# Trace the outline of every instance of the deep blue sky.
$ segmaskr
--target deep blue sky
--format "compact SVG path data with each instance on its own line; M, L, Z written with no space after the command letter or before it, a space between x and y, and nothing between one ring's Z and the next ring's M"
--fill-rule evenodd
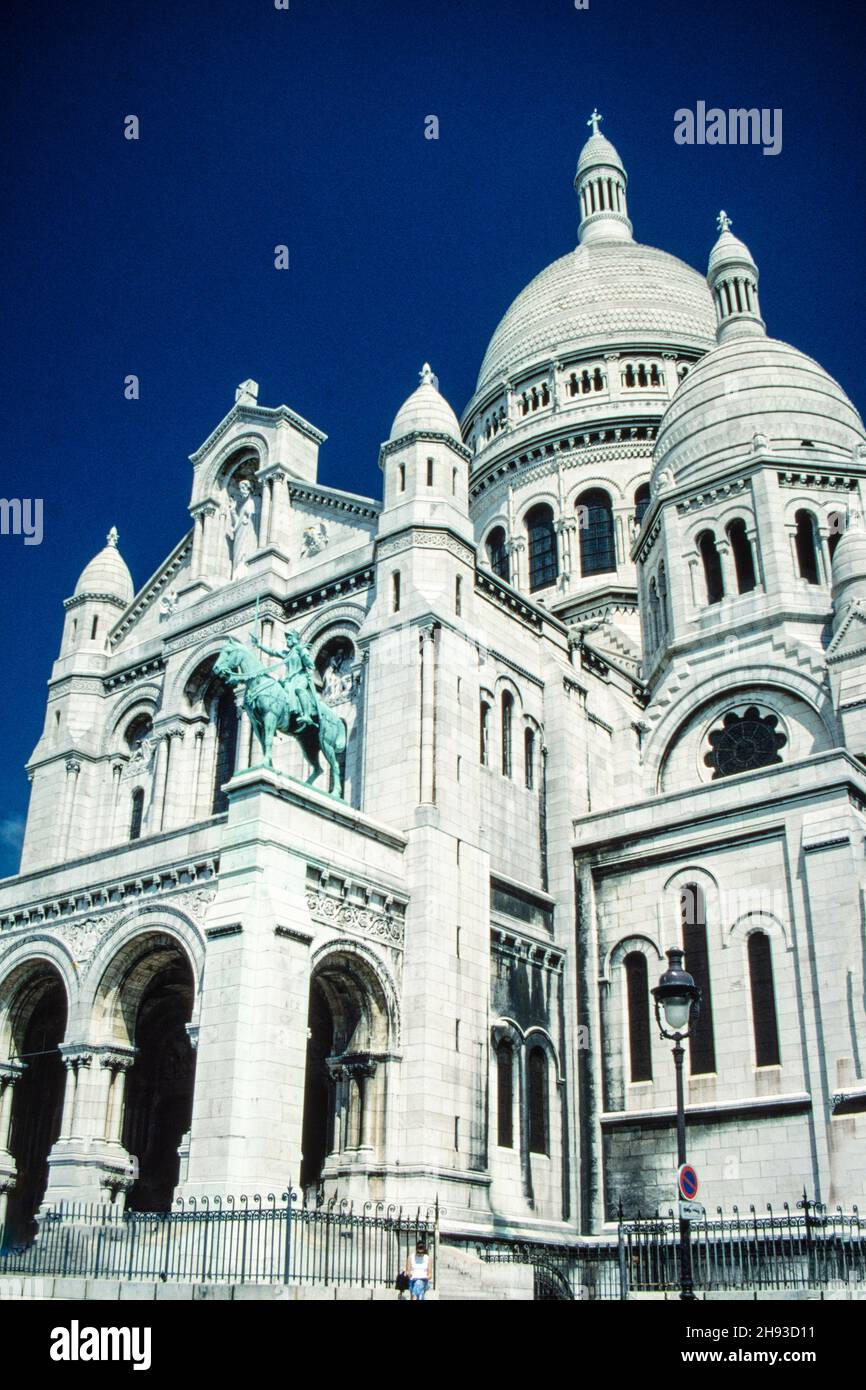
M6 673L0 766L0 872L14 872L28 789L23 769L41 730L46 683L61 631L63 599L113 523L137 585L147 578L189 525L190 454L230 407L237 382L257 378L263 405L285 402L328 433L319 476L327 483L378 495L377 447L426 357L458 413L471 393L486 343L511 299L538 270L574 245L578 215L571 184L588 114L596 103L628 169L635 236L705 268L718 209L725 206L762 269L762 304L770 331L817 357L863 408L864 90L857 5L845 0L591 0L588 12L562 0L296 0L283 12L269 0L6 1L0 59L3 107L0 290L7 318L0 371L3 438L2 496L43 497L46 535L40 548L0 536L0 628ZM673 111L702 99L710 105L783 108L783 150L775 159L755 148L677 147ZM290 246L291 270L272 268L276 243ZM141 377L141 400L123 400L127 373ZM123 117L140 117L140 141L123 139ZM423 139L424 117L440 120L439 142Z

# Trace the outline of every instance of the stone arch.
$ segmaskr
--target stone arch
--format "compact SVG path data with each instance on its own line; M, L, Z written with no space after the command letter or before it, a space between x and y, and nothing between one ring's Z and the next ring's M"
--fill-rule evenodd
M369 949L356 942L337 938L320 947L311 960L307 1053L305 1071L301 1184L304 1189L317 1188L344 1163L383 1162L388 1141L389 1077L399 1026L396 992L384 963Z
M763 932L774 941L778 941L786 952L793 951L793 943L789 930L780 916L770 911L759 909L745 911L735 918L726 929L723 944L726 947L731 945L735 939L746 940L751 933L758 931Z
M158 1211L170 1209L180 1170L179 1147L191 1124L195 1066L195 1059L190 1030L196 1003L196 970L178 935L159 928L143 928L118 945L101 974L95 994L94 1025L128 1063L118 1084L125 1085L125 1103L116 1100L111 1108L121 1122L119 1143L137 1162L136 1178L126 1200L132 1210Z
M124 1002L121 997L127 981L133 989L149 972L144 968L145 958L154 953L149 970L159 968L158 954L181 953L189 964L193 983L192 1021L198 1017L200 984L204 966L205 947L201 933L181 910L168 904L160 906L142 904L122 916L101 942L87 972L89 988L82 996L81 1006L95 1042L120 1046L130 1045L129 1015L135 998L131 993Z
M148 685L126 693L116 702L107 720L107 726L110 730L109 748L115 753L128 751L125 744L124 736L127 726L139 713L146 714L153 718L160 705L161 695L159 687L155 685Z
M799 702L816 723L815 734L829 748L837 737L834 711L829 693L811 674L790 666L774 668L766 664L751 666L741 662L737 667L735 681L730 670L719 671L700 681L694 681L686 687L681 698L673 703L651 729L644 746L644 764L649 782L657 792L664 790L673 755L691 730L698 727L705 714L714 703L735 705L750 700L772 704L775 699L786 698L795 705ZM801 757L792 750L791 758ZM651 721L653 712L651 707L648 713Z
M329 1001L335 1009L336 1042L344 1048L361 1046L365 1051L394 1052L399 1044L400 1019L396 988L384 962L372 951L358 942L340 938L328 942L312 955L310 977L328 981Z
M648 967L651 960L653 964L663 962L664 956L657 943L653 938L640 934L633 934L618 941L607 953L603 965L601 978L606 982L610 982L616 969L620 966L627 955L639 951L647 957Z
M260 431L251 429L234 437L220 449L213 454L197 479L191 503L192 508L213 497L224 481L240 465L248 461L256 460L256 472L267 466L269 459L269 448L266 436Z
M43 952L31 953L15 963L9 960L0 985L0 1185L0 1225L4 1225L7 1241L27 1243L35 1236L35 1217L45 1193L49 1174L49 1156L61 1134L67 1083L66 1070L60 1048L69 1031L70 999L64 972Z

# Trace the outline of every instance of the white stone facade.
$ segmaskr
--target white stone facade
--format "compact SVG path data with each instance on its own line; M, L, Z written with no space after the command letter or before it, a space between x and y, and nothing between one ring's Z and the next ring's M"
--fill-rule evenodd
M862 665L866 648L866 436L842 389L804 355L765 336L753 258L724 222L707 280L671 256L633 242L624 168L610 142L594 132L577 166L581 245L533 280L497 328L460 426L426 366L381 449L381 502L319 483L320 432L286 407L261 407L254 381L192 458L191 530L137 592L112 534L69 600L41 738L30 761L31 801L20 874L0 884L0 1178L13 1234L22 1237L40 1204L70 1197L162 1208L174 1197L276 1191L445 1207L445 1225L565 1238L673 1200L674 1069L649 1013L667 947L683 946L706 997L686 1076L690 1150L711 1206L794 1202L800 1195L850 1205L866 1190L866 695ZM321 695L346 725L345 801L330 796L324 774L312 788L299 746L277 739L274 770L263 768L248 719L212 671L228 634L278 648L284 625L297 631L315 658Z

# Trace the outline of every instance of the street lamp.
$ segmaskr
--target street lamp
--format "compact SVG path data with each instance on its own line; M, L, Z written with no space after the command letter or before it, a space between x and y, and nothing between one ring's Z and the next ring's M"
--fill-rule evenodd
M698 1022L700 1010L700 990L693 978L683 967L684 952L676 947L667 951L668 967L652 992L655 1003L655 1013L661 1037L674 1042L673 1052L676 1080L678 1169L686 1162L685 1117L683 1082L684 1039L690 1036ZM681 1300L695 1300L692 1273L689 1223L680 1216L679 1224L680 1238ZM681 1195L678 1189L678 1202Z

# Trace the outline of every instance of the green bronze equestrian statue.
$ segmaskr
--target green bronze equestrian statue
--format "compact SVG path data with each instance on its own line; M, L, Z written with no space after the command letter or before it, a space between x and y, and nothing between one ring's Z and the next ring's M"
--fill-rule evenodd
M226 639L214 667L214 675L230 687L244 686L244 706L263 751L265 767L273 767L272 748L275 733L279 732L296 737L312 769L306 784L312 785L321 774L320 753L324 755L332 774L332 796L343 799L338 757L346 748L346 725L317 694L314 681L315 665L310 651L294 630L286 628L285 646L279 651L263 646L253 633L251 646L279 659L275 667L265 668L254 650L232 637ZM280 678L272 673L281 665L286 669Z

